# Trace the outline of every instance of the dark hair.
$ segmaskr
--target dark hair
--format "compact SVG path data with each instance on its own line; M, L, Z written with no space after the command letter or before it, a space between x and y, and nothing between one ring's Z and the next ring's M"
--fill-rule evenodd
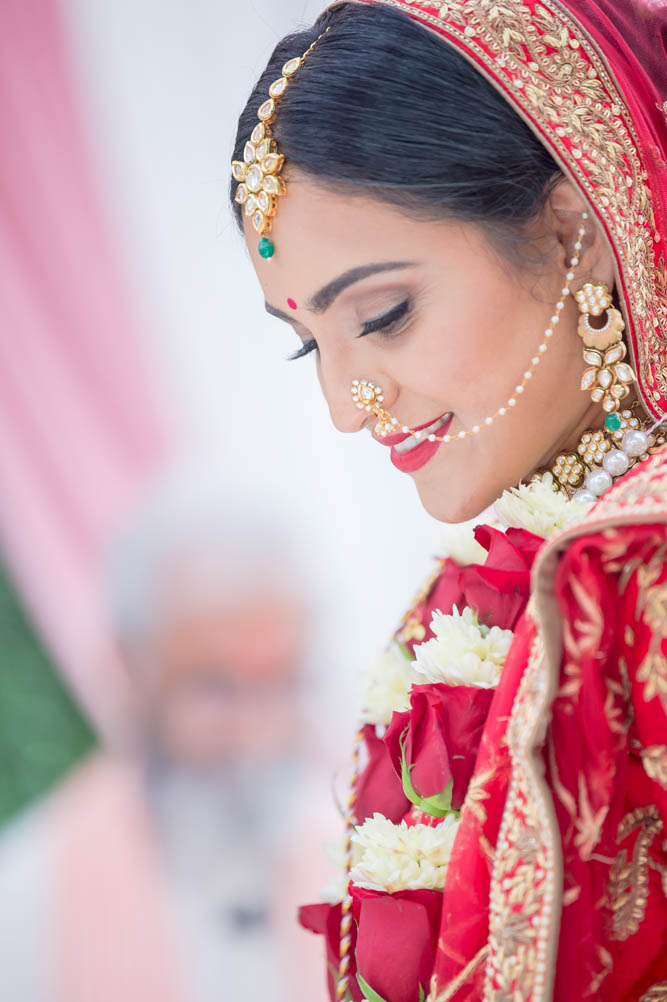
M561 172L547 150L505 98L463 55L406 15L386 7L343 2L325 11L312 28L287 36L277 45L239 120L233 159L243 160L243 147L257 121L257 108L266 100L270 83L281 75L283 62L303 52L329 26L281 100L272 132L286 160L286 178L289 183L289 167L298 169L329 188L370 195L426 219L451 219L480 223L492 233L515 240L527 222L539 216ZM241 223L241 206L235 205L237 220ZM231 199L237 186L232 182Z

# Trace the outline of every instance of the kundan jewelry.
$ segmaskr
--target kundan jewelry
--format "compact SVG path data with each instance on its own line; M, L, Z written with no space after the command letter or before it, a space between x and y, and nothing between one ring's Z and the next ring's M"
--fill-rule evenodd
M282 66L282 75L270 84L268 99L258 108L257 115L259 120L244 148L243 161L232 161L232 176L238 183L234 200L245 207L245 216L252 218L252 224L261 238L258 245L259 255L268 260L275 254L275 245L265 235L271 231L273 218L276 214L278 197L286 194L286 186L281 174L285 158L278 150L277 143L271 136L271 125L275 119L277 107L292 79L320 40L331 29L327 29L319 35L302 56L290 59Z
M606 283L587 282L575 295L581 315L578 326L578 332L584 343L583 357L588 366L583 375L581 383L581 390L591 390L591 399L595 402L602 402L603 409L609 414L616 412L621 402L629 393L629 383L636 381L635 373L629 364L624 361L627 352L622 336L625 326L621 312L612 306L612 297ZM591 324L591 316L599 317L606 312L606 320L599 328Z
M575 452L559 454L549 470L539 470L531 479L540 479L546 472L553 476L554 486L571 498L592 501L607 490L616 479L666 444L665 430L659 430L659 424L651 425L649 420L638 416L638 404L632 408L607 415L603 428L584 432Z
M380 438L399 432L412 435L418 440L423 439L447 443L455 439L464 439L471 435L477 434L485 427L491 426L497 419L505 416L517 405L519 396L525 391L526 386L547 350L549 342L556 330L574 275L574 269L579 263L579 258L585 234L585 222L588 218L588 212L583 212L582 222L562 292L562 297L556 305L548 327L544 333L544 338L513 394L502 407L469 430L462 430L456 435L446 434L440 437L433 433L400 425L398 420L382 407L384 395L380 386L366 379L356 379L352 381L351 392L353 401L357 407L373 413L377 419L375 431Z

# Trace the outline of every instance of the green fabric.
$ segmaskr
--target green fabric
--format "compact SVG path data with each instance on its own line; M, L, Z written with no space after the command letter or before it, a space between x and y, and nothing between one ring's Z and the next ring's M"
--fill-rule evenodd
M38 795L46 791L77 761L95 745L95 735L51 662L18 600L5 572L0 565L0 824Z

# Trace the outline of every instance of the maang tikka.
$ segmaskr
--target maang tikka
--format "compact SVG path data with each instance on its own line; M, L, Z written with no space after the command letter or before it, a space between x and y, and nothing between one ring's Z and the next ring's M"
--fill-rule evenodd
M257 111L258 121L244 147L243 161L232 161L232 176L238 183L234 200L245 207L245 215L251 218L254 229L261 237L258 246L259 255L267 260L273 257L275 250L273 242L265 235L271 231L273 219L276 213L278 198L286 193L286 185L281 175L285 158L278 150L277 143L271 136L271 125L275 120L278 103L285 93L292 79L320 40L331 29L327 28L315 40L301 57L294 57L283 64L281 76L270 84L268 97Z

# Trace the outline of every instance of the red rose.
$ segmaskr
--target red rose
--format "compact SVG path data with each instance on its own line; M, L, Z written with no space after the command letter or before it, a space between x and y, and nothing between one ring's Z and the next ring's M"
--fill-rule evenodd
M530 588L530 571L537 552L543 543L544 539L525 530L510 528L504 532L482 524L475 528L475 538L489 552L484 563L462 567L449 557L442 561L442 570L425 599L415 607L412 615L426 628L426 635L420 639L415 637L403 640L399 632L399 637L413 654L414 647L433 636L430 626L434 610L449 615L455 606L460 612L469 605L483 624L512 630L526 607Z
M513 629L524 610L530 594L530 571L537 552L545 540L527 531L513 528L503 532L482 524L475 529L475 538L489 553L483 565L471 565L460 572L459 581L464 597L464 605L469 605L477 615L479 622L489 626L498 626L504 629Z
M329 996L332 1002L336 1001L336 985L339 962L340 926L342 914L341 904L333 905L324 903L303 906L299 909L298 920L302 927L316 934L324 935L326 939L327 977ZM348 989L353 1002L363 1002L364 996L359 986L356 975L357 969L355 961L356 927L354 921L351 926L352 939L350 946L350 955L351 959Z
M483 729L495 690L469 686L452 686L439 683L413 687L410 696L410 710L394 714L384 738L394 769L403 780L405 793L413 803L432 816L443 817L449 808L459 809L463 802L474 768Z
M387 747L382 739L378 738L374 725L365 725L364 736L368 757L368 761L357 782L354 809L355 818L359 824L377 812L395 823L400 822L410 805L404 793L402 784L394 769Z
M350 884L357 924L357 969L366 984L386 1002L418 1002L427 995L435 960L440 924L442 904L442 892L433 890L419 890L398 892L391 894L362 889Z

